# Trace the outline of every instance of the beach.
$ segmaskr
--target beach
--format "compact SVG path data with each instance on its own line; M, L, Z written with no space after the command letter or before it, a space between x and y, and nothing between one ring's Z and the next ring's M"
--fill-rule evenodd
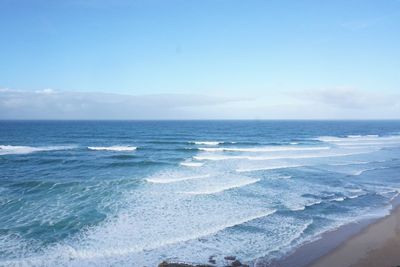
M344 267L385 267L400 266L400 210L398 206L390 215L368 226L358 234L350 238L341 245L326 255L322 257L310 265L308 267L335 267L339 266Z

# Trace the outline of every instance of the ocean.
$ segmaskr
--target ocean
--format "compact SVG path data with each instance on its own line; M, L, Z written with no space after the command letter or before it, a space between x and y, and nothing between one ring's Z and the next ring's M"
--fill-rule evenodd
M400 187L400 121L0 121L0 266L156 266L165 259L183 262L207 263L211 255L218 266L224 266L224 256L234 255L242 261L259 266L284 256L303 244L319 238L321 234L352 222L387 215L390 211L393 199L398 196Z

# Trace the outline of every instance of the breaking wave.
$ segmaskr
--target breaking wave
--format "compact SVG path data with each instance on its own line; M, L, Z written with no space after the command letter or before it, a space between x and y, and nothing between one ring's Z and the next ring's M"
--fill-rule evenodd
M91 146L87 148L90 150L99 151L117 151L121 152L128 151L133 151L137 149L137 147L131 146L99 146L97 147L95 146Z
M23 146L2 145L0 145L0 155L15 154L27 154L37 152L51 151L62 150L66 150L75 148L75 146L45 146L41 147Z

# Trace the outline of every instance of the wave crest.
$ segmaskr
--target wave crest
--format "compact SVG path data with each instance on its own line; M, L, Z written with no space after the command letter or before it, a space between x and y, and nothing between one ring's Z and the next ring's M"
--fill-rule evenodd
M128 151L133 151L137 149L137 147L131 146L107 146L109 147L103 146L98 146L100 147L92 146L88 147L89 150L100 151L121 151L119 152Z
M4 145L0 145L0 155L15 154L27 154L37 152L51 151L60 150L72 149L76 146L48 146L40 147L22 146Z

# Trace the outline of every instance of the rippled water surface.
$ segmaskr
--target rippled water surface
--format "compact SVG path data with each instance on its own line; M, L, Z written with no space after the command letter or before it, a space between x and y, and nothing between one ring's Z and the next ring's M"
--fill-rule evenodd
M47 121L25 122L2 121L0 127L0 266L155 266L164 259L175 259L181 261L206 262L212 254L220 265L225 255L236 255L245 262L259 258L273 259L328 230L368 216L382 216L390 207L390 201L397 196L400 185L400 121L349 121L345 122L291 121L123 121L106 122L94 121L67 122Z

